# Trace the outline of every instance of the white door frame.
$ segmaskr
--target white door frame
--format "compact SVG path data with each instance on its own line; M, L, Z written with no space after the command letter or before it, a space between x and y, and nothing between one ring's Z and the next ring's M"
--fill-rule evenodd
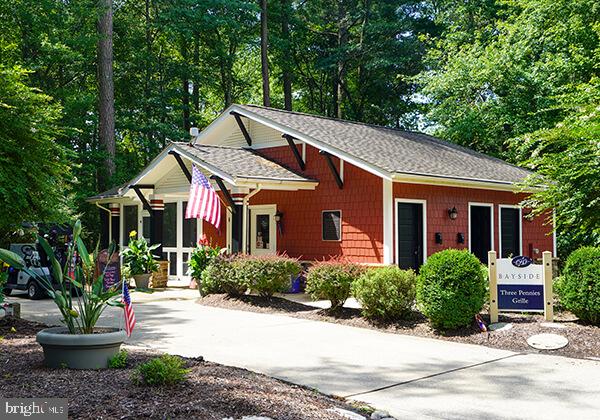
M277 207L276 204L269 204L267 205L252 205L248 206L249 212L249 224L248 222L250 241L250 254L255 255L276 254L277 250L277 228L275 219L275 215L277 211ZM259 214L270 214L269 237L270 235L269 249L265 250L257 250L255 241L256 225L256 221L253 212L260 212Z
M186 253L190 254L194 248L190 247L183 247L183 223L184 219L183 212L183 202L188 201L188 197L173 197L164 199L164 204L176 203L176 247L163 247L163 253L175 253L177 261L176 270L176 274L167 276L169 280L190 281L190 277L183 271L183 254ZM197 240L203 233L203 224L201 219L196 219L197 227Z
M519 215L518 219L519 223L519 255L523 255L523 240L522 225L523 227L522 218L522 208L517 205L499 204L498 206L499 212L498 216L499 236L499 258L506 258L502 255L502 229L501 222L502 224L501 212L503 208L519 209L517 210Z
M427 259L427 200L423 199L416 199L394 198L394 234L395 242L394 251L395 249L394 258L394 262L397 266L398 262L399 249L398 232L398 212L397 207L398 203L405 203L422 204L423 210L422 214L423 222L423 264Z
M491 217L490 221L491 235L491 240L490 249L495 251L494 242L495 244L494 237L495 233L494 226L494 203L468 202L468 246L469 252L472 252L471 246L472 240L471 207L473 206L486 207L490 207Z

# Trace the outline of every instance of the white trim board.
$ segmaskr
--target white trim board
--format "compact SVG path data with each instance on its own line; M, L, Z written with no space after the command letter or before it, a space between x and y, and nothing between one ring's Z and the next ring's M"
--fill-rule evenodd
M499 258L506 258L502 254L502 229L501 222L502 224L501 212L503 208L518 209L519 213L519 255L523 255L523 234L522 230L523 224L522 209L520 206L516 205L502 204L498 204L498 223L499 245L498 252Z
M495 251L495 245L494 247L495 242L494 237L495 233L494 224L494 203L468 202L468 248L469 252L472 252L471 245L472 241L471 230L472 232L471 225L471 207L473 206L486 207L490 208L491 217L490 221L491 235L491 240L490 249Z
M398 264L399 247L398 236L398 231L397 220L398 216L397 205L399 203L411 203L422 204L423 208L422 216L423 220L423 264L427 259L427 215L427 200L423 199L416 199L394 198L394 238L395 242L394 251L394 263Z

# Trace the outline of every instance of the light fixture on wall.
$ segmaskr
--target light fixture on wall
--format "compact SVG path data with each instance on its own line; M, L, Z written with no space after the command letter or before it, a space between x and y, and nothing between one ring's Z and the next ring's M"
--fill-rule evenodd
M283 214L281 211L277 211L275 214L274 218L280 234L282 234L282 224Z
M457 219L458 215L458 211L457 211L456 207L452 207L454 208L448 209L448 214L450 219L453 220Z

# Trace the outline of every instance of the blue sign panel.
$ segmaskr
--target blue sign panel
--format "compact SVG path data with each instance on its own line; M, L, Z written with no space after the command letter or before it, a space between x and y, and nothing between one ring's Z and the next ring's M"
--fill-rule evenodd
M497 284L498 294L498 307L504 310L515 311L537 311L544 310L544 298L543 285L523 284L518 285L504 284Z

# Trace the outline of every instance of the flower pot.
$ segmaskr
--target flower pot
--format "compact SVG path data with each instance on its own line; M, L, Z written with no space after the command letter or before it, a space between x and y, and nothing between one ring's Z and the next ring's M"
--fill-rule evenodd
M44 362L46 366L54 368L66 367L74 369L100 369L108 367L108 360L119 352L121 344L126 340L126 332L115 328L98 328L99 333L89 334L69 334L67 327L53 327L37 332L36 341L43 347L44 355Z
M134 281L135 279L136 288L140 288L145 289L149 288L149 283L151 275L152 274L139 274L137 275L133 275Z

